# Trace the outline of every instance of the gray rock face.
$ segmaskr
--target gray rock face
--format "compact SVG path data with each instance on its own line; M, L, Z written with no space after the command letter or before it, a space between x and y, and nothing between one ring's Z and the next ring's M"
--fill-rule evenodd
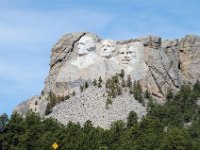
M44 95L44 97L39 96L35 96L25 101L20 104L15 108L14 112L17 112L23 115L24 116L25 116L27 112L31 110L32 111L37 113L41 115L39 116L43 116L45 112L48 101L45 99L47 99Z
M23 103L18 106L15 111L24 114L30 109L43 115L47 104L48 95L50 91L61 96L71 95L75 91L76 95L54 107L53 112L49 115L64 123L70 121L79 122L82 124L87 120L92 120L95 126L101 126L107 128L111 122L118 119L125 120L129 111L133 110L137 112L140 117L146 113L145 108L139 104L129 95L125 94L115 99L109 109L105 109L106 97L104 86L100 89L90 88L86 91L80 94L80 85L84 84L87 81L90 85L94 79L102 78L104 82L123 69L125 72L125 80L130 75L132 81L136 80L142 84L143 90L148 89L159 101L163 102L165 101L164 97L171 88L175 92L179 90L183 83L194 84L198 78L200 80L200 37L193 35L188 35L181 39L169 40L163 40L159 37L155 36L148 36L143 38L133 39L122 41L105 40L92 33L85 32L83 33L73 33L64 35L53 47L51 53L51 58L49 75L46 79L42 95L38 97L34 97Z
M188 35L180 41L180 68L182 71L182 76L184 81L190 84L194 84L196 81L196 80L200 78L200 42L200 37L193 35Z
M113 101L111 105L110 106L109 104L107 109L106 104L107 95L105 95L105 88L98 88L91 86L83 93L81 93L73 97L66 101L61 103L54 107L53 112L47 117L52 117L57 119L64 124L66 124L70 121L75 122L79 122L82 126L87 120L91 120L94 126L100 126L104 128L109 128L111 122L117 120L121 120L126 121L129 112L133 110L137 113L139 118L140 118L145 115L146 115L146 108L143 106L137 101L128 93L127 92L120 96L119 96L111 101Z

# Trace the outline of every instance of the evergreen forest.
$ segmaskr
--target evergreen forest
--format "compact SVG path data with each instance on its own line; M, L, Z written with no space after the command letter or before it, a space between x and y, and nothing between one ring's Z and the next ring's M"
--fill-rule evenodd
M139 120L136 113L132 110L129 114L126 122L119 120L112 123L110 129L104 129L100 127L94 127L89 119L82 127L79 123L69 122L66 126L61 124L52 118L41 118L37 113L29 112L25 118L16 113L12 114L9 118L7 114L2 114L0 117L0 150L53 150L52 144L56 142L59 145L58 150L200 150L200 105L199 107L200 100L200 83L198 80L195 85L192 87L188 85L183 85L178 93L174 94L170 90L166 97L166 104L160 105L154 100L152 96L147 93L148 104L147 108L148 114Z

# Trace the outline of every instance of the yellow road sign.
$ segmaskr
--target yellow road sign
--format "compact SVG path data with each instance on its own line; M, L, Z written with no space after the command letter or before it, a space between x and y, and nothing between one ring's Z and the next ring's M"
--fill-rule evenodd
M59 146L57 143L53 143L55 144L52 144L52 147L56 150Z

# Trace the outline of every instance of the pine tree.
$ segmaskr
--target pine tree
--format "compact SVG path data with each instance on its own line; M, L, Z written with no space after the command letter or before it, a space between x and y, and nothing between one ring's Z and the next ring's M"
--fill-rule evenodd
M121 78L122 79L123 79L125 74L124 69L122 69L119 75Z
M144 101L142 91L142 87L139 82L140 81L135 81L134 83L133 90L134 98L140 102L140 103L144 105Z
M130 88L132 85L131 77L132 76L128 75L127 80L127 86Z
M99 83L102 83L103 81L101 77L101 75L98 80Z
M119 82L118 74L116 74L116 75L112 77L112 82L118 84Z
M85 89L89 88L87 87L89 86L87 80L84 85Z
M93 86L96 86L97 84L97 80L95 78L92 83L93 83Z
M83 92L84 88L81 84L80 87L80 91Z
M133 111L129 112L129 114L127 120L127 127L130 128L131 127L135 124L137 124L138 118L137 114Z
M51 91L50 90L48 99L50 107L53 108L56 104L57 103L59 102L57 96Z
M52 107L49 101L46 107L45 114L45 115L49 115L52 111Z
M67 95L63 98L66 100L70 98L70 97L71 96Z
M75 96L76 94L75 90L74 92L73 90L72 95Z
M144 94L144 97L147 99L149 99L151 96L149 91L148 90L147 88Z
M43 96L45 94L43 90L42 89L41 94Z
M8 122L8 115L4 113L4 115L3 113L0 117L0 132L4 130L5 127Z
M98 80L98 85L97 83L98 88L102 87L102 83L103 81L101 77L101 75Z
M102 86L100 82L98 82L98 86L97 84L98 88L99 88L103 87Z

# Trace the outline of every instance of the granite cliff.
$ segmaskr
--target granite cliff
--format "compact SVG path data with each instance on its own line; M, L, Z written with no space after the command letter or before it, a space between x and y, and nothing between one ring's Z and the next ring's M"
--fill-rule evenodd
M92 121L94 125L108 128L111 122L117 120L126 120L128 113L133 110L138 114L139 118L146 114L147 101L145 99L143 104L130 95L127 87L122 88L122 92L112 99L112 101L107 108L107 102L109 95L107 87L107 81L115 76L123 70L124 75L120 82L121 84L123 80L131 79L132 82L137 81L141 86L143 91L148 91L157 101L161 103L165 102L165 96L170 91L177 92L183 84L187 84L191 85L195 83L197 79L200 79L200 37L193 35L186 35L183 39L167 40L163 40L159 37L155 36L148 36L141 38L119 41L105 40L92 33L84 32L82 33L73 33L64 35L53 47L51 53L50 70L45 82L44 88L39 96L35 96L18 105L15 111L25 115L29 109L38 113L42 116L45 115L45 111L49 100L49 95L52 93L59 97L63 97L63 100L58 103L53 107L51 112L46 115L57 119L61 122L65 124L70 121L83 123L88 120ZM97 86L93 85L95 78L98 83L100 77L102 79L101 86ZM80 88L87 83L87 89L83 90Z

